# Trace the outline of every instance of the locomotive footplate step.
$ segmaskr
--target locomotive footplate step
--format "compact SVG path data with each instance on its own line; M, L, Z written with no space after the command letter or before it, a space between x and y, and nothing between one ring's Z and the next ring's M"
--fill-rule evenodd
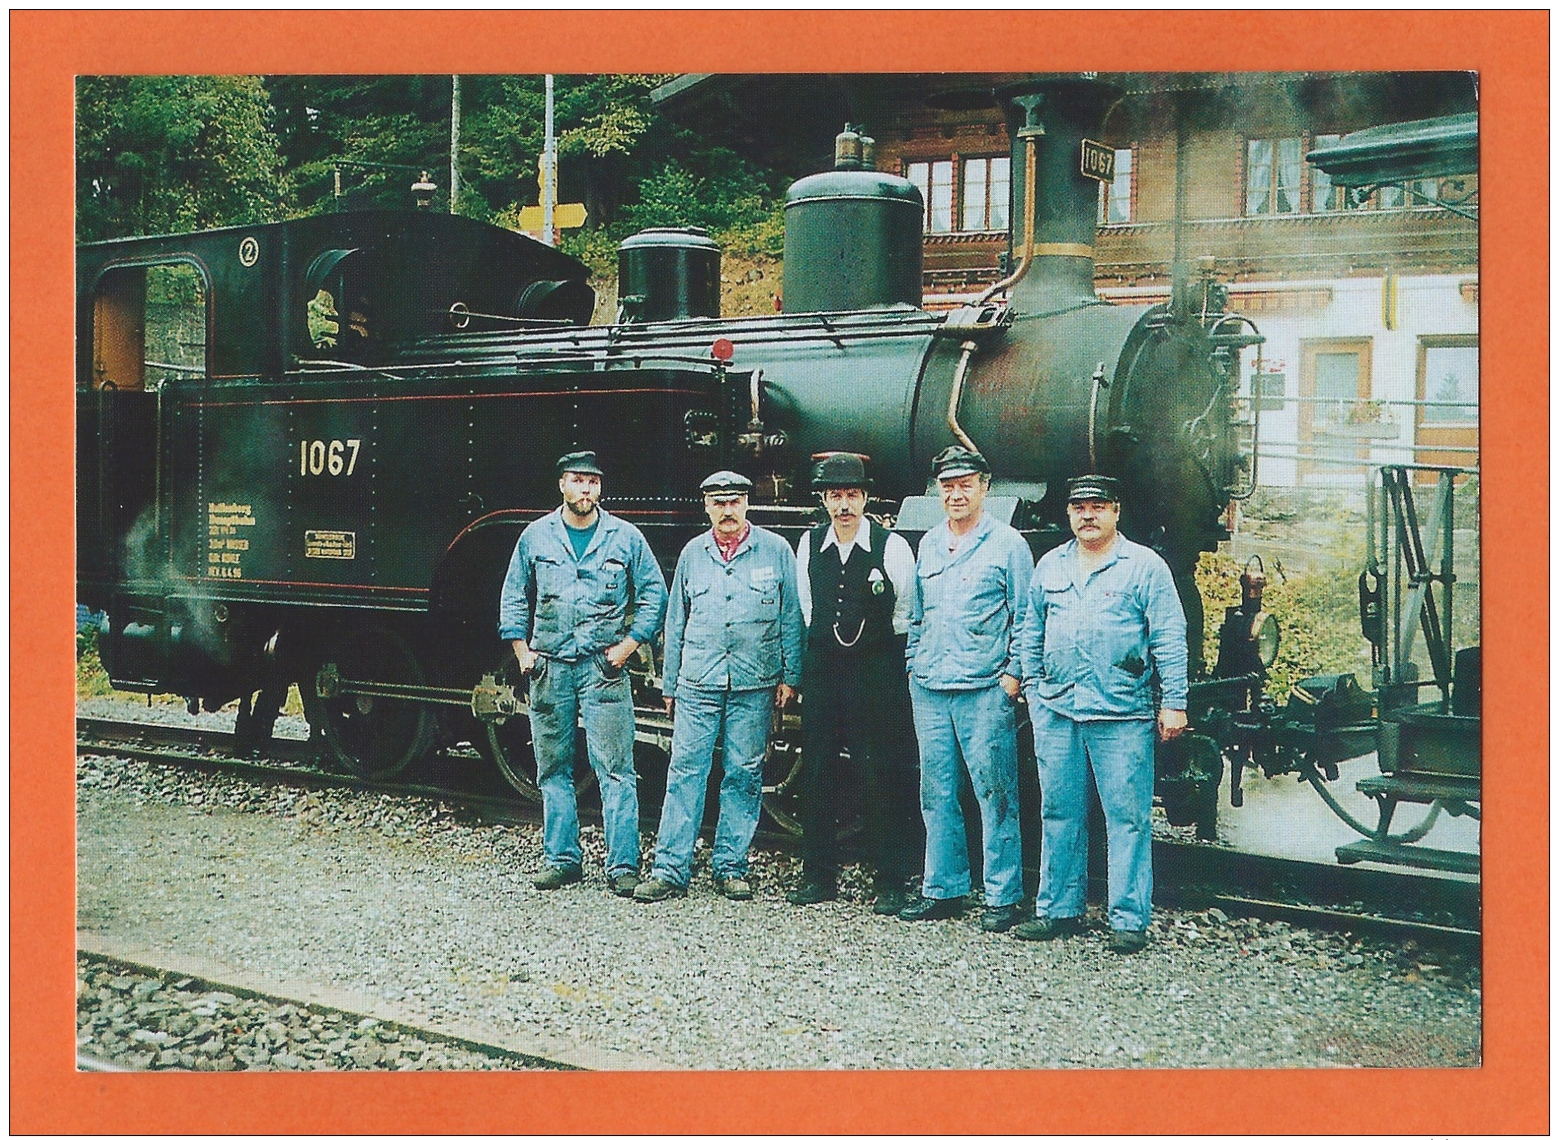
M1336 848L1336 857L1340 863L1347 864L1368 861L1472 875L1480 875L1481 861L1479 854L1432 848L1421 848L1414 845L1373 839L1365 839Z
M1429 803L1443 801L1447 809L1457 814L1450 805L1478 802L1481 798L1481 782L1477 778L1412 774L1406 775L1371 777L1358 781L1356 787L1359 792L1374 797L1387 797L1398 802Z

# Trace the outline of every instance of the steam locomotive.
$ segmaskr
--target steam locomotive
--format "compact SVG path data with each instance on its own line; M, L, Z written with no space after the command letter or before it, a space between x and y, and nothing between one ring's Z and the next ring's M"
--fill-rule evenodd
M595 298L584 265L527 237L461 218L427 213L343 213L274 224L88 244L78 250L78 598L102 613L100 654L116 688L176 694L213 709L257 690L297 682L310 720L343 765L370 778L394 773L441 744L472 741L522 790L532 790L523 697L495 631L496 598L520 529L558 504L552 459L588 447L605 459L607 504L643 530L668 573L681 546L706 525L696 487L712 469L736 468L758 484L750 517L794 540L817 517L808 475L819 456L842 450L869 456L875 510L914 540L941 517L927 484L930 457L955 440L979 449L995 472L987 507L1020 529L1037 555L1066 539L1064 480L1085 470L1116 474L1123 484L1122 531L1165 556L1186 602L1194 667L1201 663L1202 606L1191 575L1199 554L1218 545L1228 502L1251 491L1249 426L1238 419L1239 355L1260 333L1232 312L1210 270L1183 279L1168 305L1108 305L1092 289L1097 183L1081 173L1079 154L1112 98L1101 84L1055 80L1001 91L1012 147L1010 275L972 303L938 314L921 307L921 193L906 180L873 170L847 130L833 169L797 181L787 193L782 311L765 317L720 318L718 247L697 229L647 230L620 249L621 313L612 325L589 326ZM1221 771L1218 748L1162 757L1160 790L1175 812L1203 819ZM171 362L148 328L155 302L182 289L188 301L187 363ZM640 664L640 739L664 740L652 651ZM783 733L767 782L780 799L797 757ZM1256 658L1220 667L1248 701Z

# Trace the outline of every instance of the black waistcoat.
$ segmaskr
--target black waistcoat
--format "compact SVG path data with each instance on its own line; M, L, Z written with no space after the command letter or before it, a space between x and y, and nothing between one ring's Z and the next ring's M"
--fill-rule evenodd
M813 651L858 651L881 646L893 638L892 616L895 603L895 590L883 567L888 530L868 518L862 524L870 527L870 552L855 548L847 562L841 562L837 543L821 549L832 523L824 523L810 531L810 556L808 570L812 601L812 621L808 637Z

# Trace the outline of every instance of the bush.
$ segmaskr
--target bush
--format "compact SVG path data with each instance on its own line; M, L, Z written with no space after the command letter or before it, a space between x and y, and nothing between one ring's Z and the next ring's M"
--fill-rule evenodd
M94 623L78 628L76 640L77 657L76 686L78 698L108 696L114 692L101 662L98 647L98 628Z
M1357 570L1346 563L1337 567L1286 577L1279 568L1268 567L1269 580L1263 599L1264 608L1278 619L1281 637L1277 660L1269 670L1265 692L1282 700L1297 681L1313 675L1354 672L1365 689L1372 684L1369 644L1362 636L1357 609ZM1209 668L1216 657L1217 636L1227 607L1239 604L1241 565L1225 552L1203 554L1195 575L1205 608L1204 626Z

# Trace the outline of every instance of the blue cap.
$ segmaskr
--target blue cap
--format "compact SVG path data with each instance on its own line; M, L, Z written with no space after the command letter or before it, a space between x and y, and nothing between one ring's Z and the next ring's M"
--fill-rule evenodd
M723 469L707 477L700 485L700 491L706 495L725 496L748 495L754 488L752 481L739 473Z
M942 451L933 459L933 475L939 480L954 478L970 474L990 475L991 471L989 464L981 454L959 445L952 445Z
M1120 502L1120 490L1119 481L1113 477L1095 474L1088 474L1071 478L1068 483L1068 502L1091 500L1114 502Z
M574 472L604 476L604 473L598 464L596 452L587 450L562 455L557 461L556 470L559 477L569 472Z

